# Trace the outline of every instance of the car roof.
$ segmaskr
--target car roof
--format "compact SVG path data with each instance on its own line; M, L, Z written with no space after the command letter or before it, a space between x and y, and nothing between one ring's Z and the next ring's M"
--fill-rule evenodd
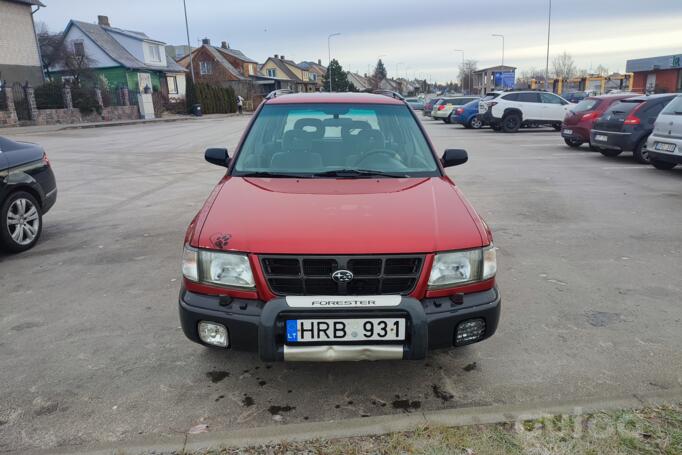
M266 104L330 104L337 103L360 104L377 104L404 105L403 101L385 95L364 93L321 93L303 93L285 94L266 100Z
M638 101L644 101L657 100L668 97L673 98L679 94L676 93L667 93L663 94L641 95L630 98L629 99L629 100Z
M587 97L586 99L609 100L617 100L631 98L643 95L636 93L620 93L618 94L612 94L596 95Z

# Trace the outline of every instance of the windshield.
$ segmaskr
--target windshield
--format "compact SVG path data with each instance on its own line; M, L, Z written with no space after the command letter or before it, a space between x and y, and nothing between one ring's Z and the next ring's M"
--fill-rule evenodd
M355 177L364 176L415 177L440 175L432 152L409 108L404 105L360 104L285 104L264 106L253 124L236 159L232 175L258 175L278 177L297 177L334 176Z
M594 110L601 102L600 100L592 98L581 100L572 110L576 112L582 112Z
M666 107L662 112L663 115L682 115L682 94L673 99Z

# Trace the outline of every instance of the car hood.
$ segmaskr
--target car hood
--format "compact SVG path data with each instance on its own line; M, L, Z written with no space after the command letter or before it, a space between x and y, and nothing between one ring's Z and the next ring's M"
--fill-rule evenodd
M391 179L298 179L225 177L208 200L200 215L191 243L202 248L273 254L354 254L433 252L437 251L474 248L488 243L485 226L457 188L447 177Z

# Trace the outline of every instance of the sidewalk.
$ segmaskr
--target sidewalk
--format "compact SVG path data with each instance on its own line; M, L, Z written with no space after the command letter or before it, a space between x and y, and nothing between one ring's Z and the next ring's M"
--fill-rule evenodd
M77 129L125 126L155 123L163 123L181 121L196 121L225 118L239 116L235 113L229 114L210 114L199 117L190 115L168 114L161 118L113 121L90 122L71 124L59 124L35 126L12 127L0 128L0 136L8 136L24 134L30 134L50 132ZM251 112L245 112L243 116L250 116Z

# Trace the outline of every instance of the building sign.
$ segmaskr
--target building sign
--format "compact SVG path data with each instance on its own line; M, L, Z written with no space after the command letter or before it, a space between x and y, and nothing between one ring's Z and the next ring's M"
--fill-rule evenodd
M506 72L494 72L494 77L495 87L497 88L510 89L514 87L515 83L515 71L508 71Z
M152 82L151 75L148 73L138 73L138 77L139 91L144 93L145 87L149 87L149 89L152 89Z
M672 61L671 66L674 67L680 67L680 57L682 57L678 55L672 57Z

